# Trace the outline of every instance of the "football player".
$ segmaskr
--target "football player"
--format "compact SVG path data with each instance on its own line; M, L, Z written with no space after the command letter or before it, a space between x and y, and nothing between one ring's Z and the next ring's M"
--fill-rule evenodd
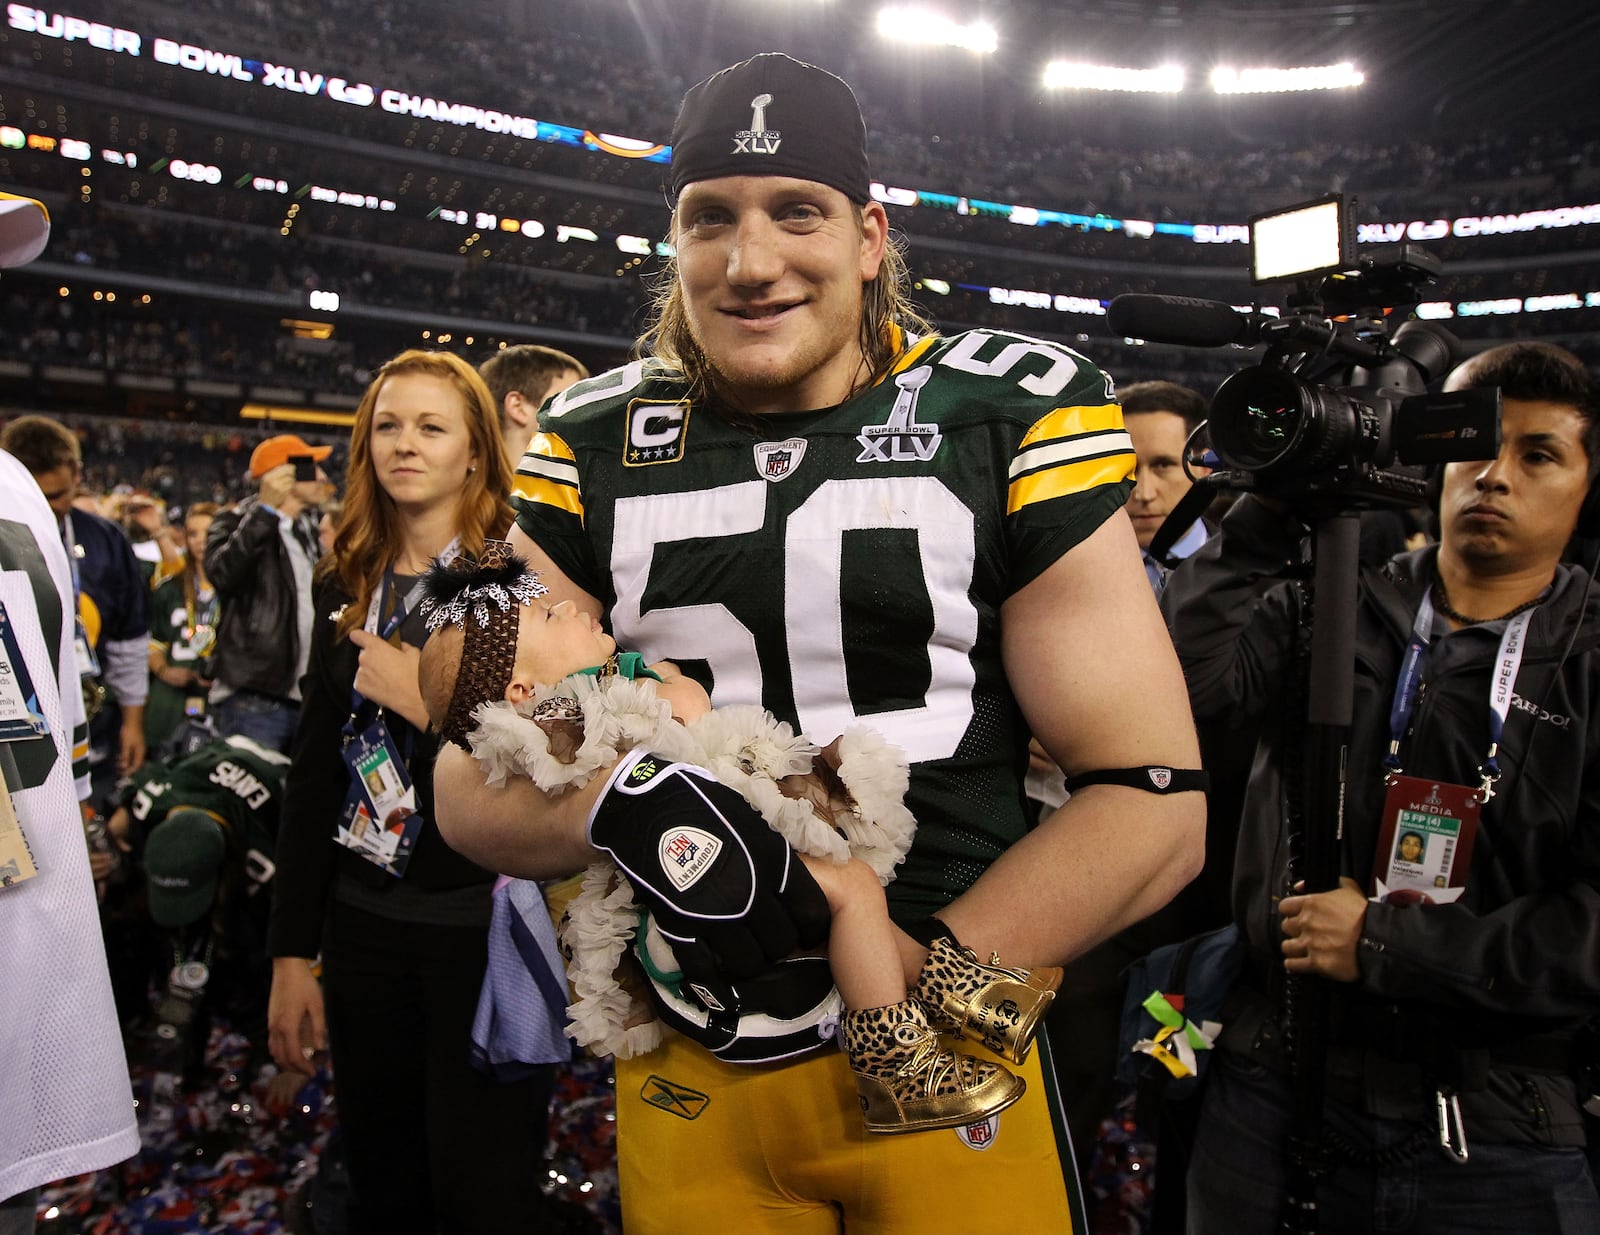
M670 181L674 259L661 284L643 360L574 385L550 403L517 473L521 513L510 538L559 600L605 621L616 640L701 681L714 704L759 704L803 733L832 734L867 723L909 756L916 837L888 897L908 986L936 947L958 946L1027 966L1058 964L1165 903L1201 866L1204 804L1184 686L1123 509L1135 460L1108 377L1084 357L1055 343L984 329L940 339L906 301L907 269L869 181L864 123L852 90L834 75L776 53L727 68L688 91L674 129ZM779 1065L739 1066L685 1036L617 1066L619 1171L629 1233L683 1230L686 1213L712 1214L735 1229L770 1229L865 1232L950 1228L952 1195L981 1198L982 1219L1021 1231L1085 1229L1075 1174L1048 1078L1048 1042L1019 1070L1028 1092L1003 1114L955 1131L910 1137L865 1136L852 1071L822 1022L812 1048ZM540 801L530 784L490 788L469 756L447 749L436 767L440 831L477 862L528 878L566 874L596 859L584 811ZM1067 807L1030 832L1020 788L1030 730L1078 787ZM725 915L782 912L784 899L730 899ZM793 940L794 930L752 921L754 937ZM653 843L641 819L640 856Z

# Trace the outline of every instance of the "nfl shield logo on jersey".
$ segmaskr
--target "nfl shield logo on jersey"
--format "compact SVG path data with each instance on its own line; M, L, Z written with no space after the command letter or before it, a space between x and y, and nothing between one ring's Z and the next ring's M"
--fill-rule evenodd
M971 1149L982 1151L988 1149L993 1143L998 1133L999 1115L992 1115L986 1119L975 1123L956 1128L955 1133L961 1141Z
M758 443L753 447L755 464L759 475L768 481L776 483L790 475L797 469L806 451L807 440L799 438L792 438L778 443Z

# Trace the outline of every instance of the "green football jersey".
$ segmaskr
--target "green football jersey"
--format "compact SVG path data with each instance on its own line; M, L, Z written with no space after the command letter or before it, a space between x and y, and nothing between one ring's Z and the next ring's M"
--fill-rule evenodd
M157 586L151 597L149 629L152 649L159 648L173 667L194 669L213 651L220 602L213 589L191 600L185 592L185 579L180 575L167 579ZM184 718L186 700L196 690L173 687L152 673L145 713L145 731L148 746L153 749L166 741Z
M709 690L713 704L761 704L821 745L853 726L868 725L903 750L913 765L908 804L919 823L914 846L888 892L897 918L927 914L963 891L1023 830L1026 729L1005 678L999 638L1000 605L1124 505L1135 460L1108 377L1085 358L1061 346L995 330L917 341L883 380L834 408L767 418L760 430L735 426L685 401L682 375L650 359L574 384L549 405L517 473L518 523L576 584L601 600L620 646L677 663Z
M140 769L125 793L130 815L149 827L177 808L197 808L229 824L246 849L256 849L270 858L275 847L279 807L289 763L288 758L247 738L236 735L211 741L172 763L150 762Z

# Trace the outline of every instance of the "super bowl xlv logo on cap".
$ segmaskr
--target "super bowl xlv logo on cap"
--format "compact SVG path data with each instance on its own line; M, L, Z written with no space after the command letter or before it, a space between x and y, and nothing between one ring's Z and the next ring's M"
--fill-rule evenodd
M734 153L776 154L782 142L781 131L766 129L766 108L774 102L771 93L760 93L751 100L752 116L749 129L734 133Z

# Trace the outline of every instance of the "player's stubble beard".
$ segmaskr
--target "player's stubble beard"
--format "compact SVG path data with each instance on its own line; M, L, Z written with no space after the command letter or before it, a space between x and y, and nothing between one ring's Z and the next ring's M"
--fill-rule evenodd
M836 306L825 299L808 301L798 310L811 318L799 337L785 353L760 355L761 343L724 348L710 347L693 313L685 315L689 333L704 362L715 401L734 412L754 415L749 406L752 401L764 401L765 395L801 386L811 377L831 367L836 358L842 358L837 370L846 376L848 382L837 398L813 406L772 409L770 414L815 410L842 402L862 386L867 379L867 364L860 341L863 300L859 295L846 306Z

